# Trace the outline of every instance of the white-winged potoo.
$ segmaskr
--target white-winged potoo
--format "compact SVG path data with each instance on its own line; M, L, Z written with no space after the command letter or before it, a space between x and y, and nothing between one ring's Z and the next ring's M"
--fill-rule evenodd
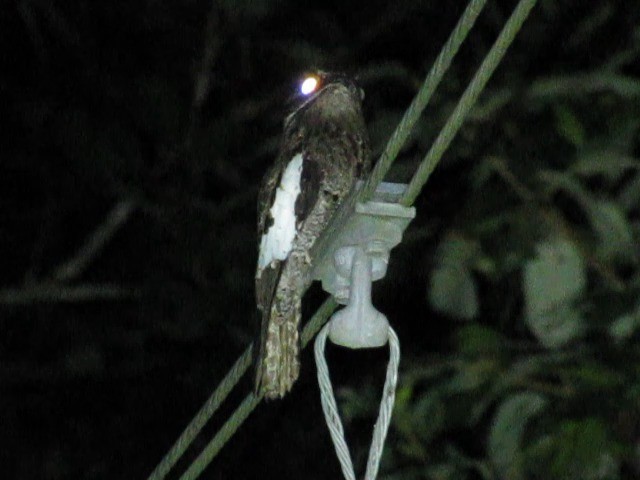
M344 75L319 72L310 76L302 83L297 104L285 120L279 152L274 164L265 175L259 194L258 219L259 256L255 279L257 305L261 315L261 330L256 352L256 391L263 393L266 398L282 397L289 391L299 375L301 308L302 297L311 280L310 249L323 232L341 203L354 186L357 179L369 170L369 153L368 138L361 108L363 92L353 81Z

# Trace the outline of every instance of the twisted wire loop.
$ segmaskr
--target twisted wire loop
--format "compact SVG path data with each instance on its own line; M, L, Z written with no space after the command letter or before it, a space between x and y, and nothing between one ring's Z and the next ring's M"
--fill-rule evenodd
M376 478L386 437L390 423L394 405L398 377L398 373L400 358L400 351L399 340L394 330L389 326L390 361L387 370L382 400L380 406L378 418L374 428L374 433L367 464L365 480L373 480Z
M323 328L315 339L314 350L317 367L317 374L321 395L321 404L334 446L345 480L355 480L356 478L352 460L347 445L334 394L324 353L330 325L328 322ZM378 418L376 422L366 468L365 480L374 480L377 475L387 433L389 427L394 404L397 383L400 354L399 340L394 330L389 326L390 360L388 364L382 400L380 406Z

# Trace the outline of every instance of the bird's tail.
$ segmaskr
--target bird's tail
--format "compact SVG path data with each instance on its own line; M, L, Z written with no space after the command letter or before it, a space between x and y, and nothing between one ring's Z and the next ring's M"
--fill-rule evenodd
M299 329L301 318L301 302L299 298L288 302L274 302L269 315L266 311L264 317L260 350L258 356L256 378L256 391L263 393L267 399L282 398L290 389L299 376L300 363L299 359L300 351L300 338Z

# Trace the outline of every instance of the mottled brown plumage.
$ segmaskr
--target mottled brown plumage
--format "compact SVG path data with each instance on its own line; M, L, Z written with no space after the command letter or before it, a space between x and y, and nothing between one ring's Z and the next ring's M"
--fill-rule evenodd
M256 300L262 317L260 341L256 361L256 389L269 398L281 397L289 391L299 374L299 338L302 297L310 282L311 269L309 251L357 180L369 167L368 138L361 109L362 91L350 80L342 76L321 73L316 76L320 82L318 90L302 100L300 104L286 119L279 153L275 163L265 175L259 195L258 236L261 240L259 264L256 273ZM290 214L295 216L295 233L290 244L286 242L287 225L293 225L282 219ZM266 245L286 246L279 253L285 258L278 258ZM274 240L279 234L280 244ZM301 160L301 169L295 169ZM284 215L279 220L273 216Z

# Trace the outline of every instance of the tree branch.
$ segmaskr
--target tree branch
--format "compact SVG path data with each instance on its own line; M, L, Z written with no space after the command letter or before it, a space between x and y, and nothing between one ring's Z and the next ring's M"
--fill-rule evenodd
M114 236L117 232L126 222L135 209L135 205L133 201L129 200L125 200L117 203L104 220L90 236L74 256L55 269L52 275L53 279L59 282L65 282L78 278L93 260L104 248Z
M137 287L127 287L111 284L89 284L74 286L59 285L54 283L45 283L21 288L11 288L0 290L0 304L15 306L28 305L35 303L58 303L60 302L69 303L134 298L139 296L141 292Z

